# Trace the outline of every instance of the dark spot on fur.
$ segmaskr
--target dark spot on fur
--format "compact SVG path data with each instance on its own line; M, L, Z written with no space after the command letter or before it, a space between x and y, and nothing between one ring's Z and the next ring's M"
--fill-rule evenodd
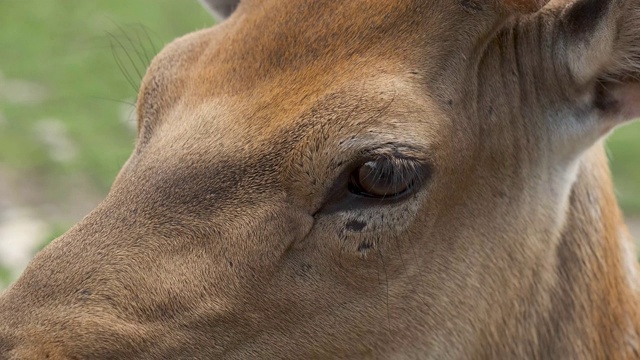
M357 251L362 252L364 252L374 247L372 243L368 241L365 241L361 243L360 244L357 249Z
M79 292L79 299L81 302L85 302L89 300L90 296L93 295L92 291L91 291L87 289L84 289Z
M367 225L365 222L363 222L356 220L351 220L345 226L347 230L355 232L359 232L363 230Z
M460 0L461 5L466 9L468 10L477 11L481 11L484 9L483 6L480 2L473 0Z
M296 270L296 275L303 278L309 278L311 277L312 265L311 265L307 263L302 263Z
M619 104L617 100L613 97L608 89L611 86L615 86L615 85L599 82L596 86L594 99L593 102L593 106L598 110L602 112L610 114L616 112L619 108Z
M450 107L452 107L454 103L452 99L450 99L447 101L447 105Z
M609 0L579 0L573 4L567 12L565 19L565 24L570 36L575 36L582 40L586 40L592 36L592 34L600 24L600 20L605 16L611 1Z
M232 266L234 265L232 261L228 261L229 268L230 267L234 267Z
M12 350L15 345L14 340L7 337L5 337L9 335L6 335L0 334L0 355L3 355Z
M505 200L509 198L508 192L506 190L502 189L498 190L494 193L494 196L502 200Z

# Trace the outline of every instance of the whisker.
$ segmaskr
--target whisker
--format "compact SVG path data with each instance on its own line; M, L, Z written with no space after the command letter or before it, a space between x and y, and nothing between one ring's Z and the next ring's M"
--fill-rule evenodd
M400 257L405 274L408 278L408 272L403 258L402 253L401 247L398 239L394 237L394 239L398 253ZM401 170L400 175L402 183L404 183L405 179L405 178L402 171ZM415 290L415 286L414 284L414 288Z
M128 101L115 99L105 97L97 96L87 96L87 98L89 98L97 100L101 100L119 103L128 105L133 106L134 106L135 108L136 104Z
M135 111L136 112L137 109L136 109L135 105L132 105L132 107L127 117L127 121L136 122L137 122L136 118L138 117L132 117L132 113L133 115Z
M132 65L138 74L141 81L144 74L144 70L148 65L149 59L145 62L143 55L140 51L141 44L135 45L132 39L129 35L121 25L117 23L115 24L131 46L135 52L139 59L143 68L142 71L139 69L137 64L131 60Z
M153 42L148 31L147 32L147 28L143 28L146 30L144 32L150 44L153 51L153 54L158 54L158 52L159 52L157 48Z
M391 336L391 323L390 319L389 300L389 283L388 274L384 260L381 250L377 249L378 254L380 258L381 263L382 263L385 274L386 288L386 307L387 311L388 329L388 334L390 338Z
M137 68L134 61L130 54L127 50L122 42L116 36L111 33L109 33L109 34L113 40L117 43L124 53L129 61L129 64L133 67L136 72L138 76L138 79L140 80L142 79L142 75L138 69ZM124 63L122 63L123 65L124 67ZM132 76L131 79L133 79Z
M139 91L138 90L133 79L125 67L121 60L117 54L117 51L112 39L110 39L110 43L113 57L116 64L127 81L135 92ZM107 33L109 34L111 38L113 38L113 34Z
M144 57L145 63L145 67L147 67L151 62L151 58L148 53L146 48L143 44L143 42L140 36L139 31L138 33L136 30L135 35L142 50Z

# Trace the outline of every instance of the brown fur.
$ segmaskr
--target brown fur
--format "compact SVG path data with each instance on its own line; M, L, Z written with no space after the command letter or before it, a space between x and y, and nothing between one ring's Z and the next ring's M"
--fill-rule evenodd
M611 0L601 9L590 0L552 2L541 9L535 2L478 0L289 0L248 0L223 24L176 39L155 58L145 77L139 95L139 133L137 146L103 203L76 226L37 255L22 277L0 296L0 359L91 359L100 358L173 359L246 358L615 359L640 358L637 264L628 258L633 249L615 200L601 140L610 129L638 114L638 32L640 2ZM421 179L416 193L397 201L365 200L347 192L348 173L370 157L401 157L414 160Z

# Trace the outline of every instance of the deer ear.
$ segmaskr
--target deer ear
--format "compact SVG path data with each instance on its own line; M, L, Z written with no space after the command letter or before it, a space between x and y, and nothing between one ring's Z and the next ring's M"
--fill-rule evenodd
M640 117L640 0L576 0L559 12L559 23L562 40L560 46L564 49L558 52L563 58L573 78L579 86L592 86L594 90L594 106L601 112L609 127Z
M221 21L225 19L231 15L235 10L240 2L240 0L199 0L203 5L212 12L217 21Z

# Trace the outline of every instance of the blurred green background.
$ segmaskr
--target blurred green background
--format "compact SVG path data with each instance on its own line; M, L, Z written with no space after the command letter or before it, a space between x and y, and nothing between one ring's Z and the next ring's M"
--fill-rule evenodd
M93 208L107 192L112 181L133 148L135 136L135 121L133 110L138 84L151 58L167 43L179 36L211 25L215 22L196 0L0 0L0 289L16 276L30 256L44 244L65 231Z
M113 179L133 148L135 133L135 120L132 112L139 81L152 56L175 37L213 24L212 18L193 0L0 0L0 288L18 273L31 255L45 243L59 235L94 207L107 191ZM608 141L614 175L621 204L634 225L640 213L640 122L618 130Z

